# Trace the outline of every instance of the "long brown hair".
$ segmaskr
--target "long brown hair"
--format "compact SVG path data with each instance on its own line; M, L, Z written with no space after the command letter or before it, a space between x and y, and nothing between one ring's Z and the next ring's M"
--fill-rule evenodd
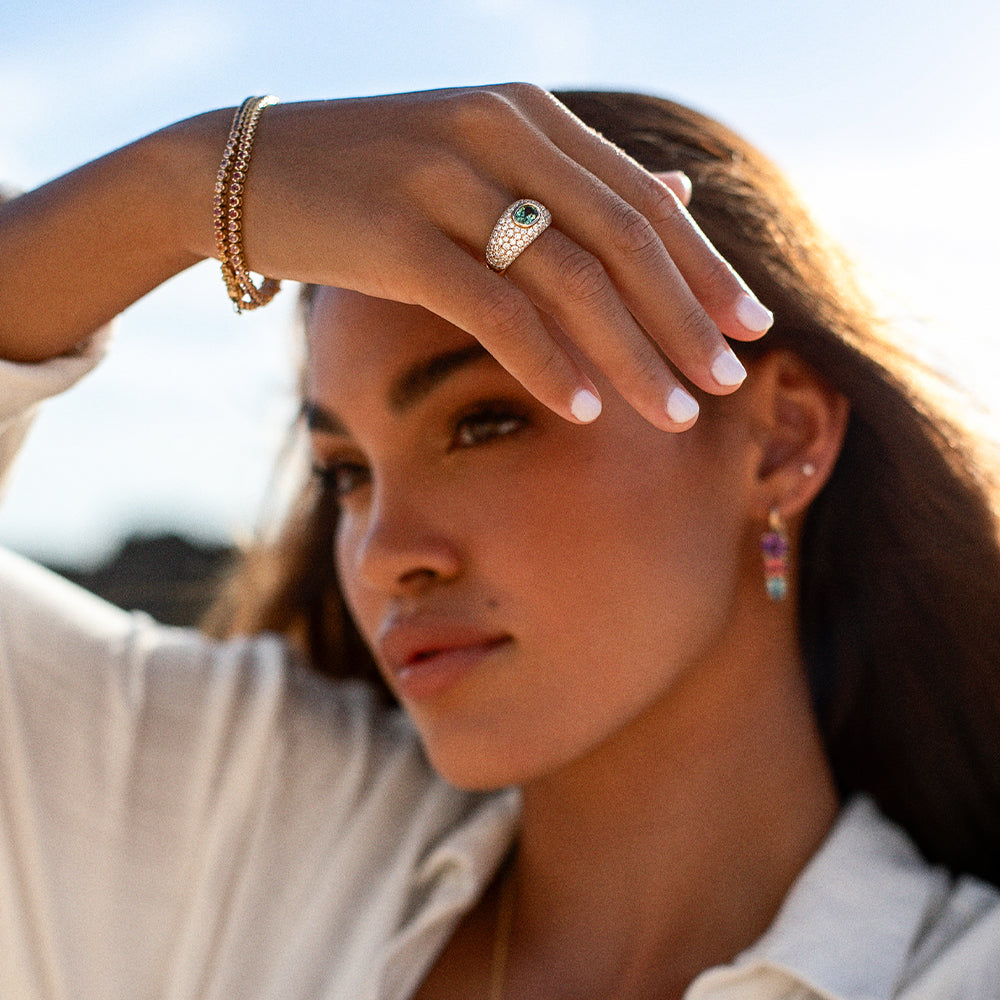
M872 795L884 813L905 827L929 859L1000 883L1000 556L995 515L996 486L972 455L972 440L944 415L915 377L919 369L888 337L853 284L838 254L826 243L779 172L749 144L718 123L676 103L644 95L575 91L556 95L582 119L651 170L684 169L694 181L690 211L711 240L776 315L774 329L759 343L733 345L746 359L777 348L793 351L851 402L850 424L835 470L806 516L799 559L800 638L819 724L842 797L862 790ZM316 669L333 677L363 677L381 686L377 671L344 606L332 558L337 505L313 483L308 483L276 544L251 553L215 617L216 631L276 630L296 642Z

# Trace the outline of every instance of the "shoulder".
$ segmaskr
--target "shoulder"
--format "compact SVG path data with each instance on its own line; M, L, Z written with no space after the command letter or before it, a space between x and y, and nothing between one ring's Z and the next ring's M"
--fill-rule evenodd
M946 882L928 907L923 925L915 940L901 977L898 994L901 1000L916 1000L923 997L961 997L965 1000L995 998L1000 990L1000 889L969 876Z
M361 683L334 683L308 670L279 637L265 635L219 643L190 630L160 627L146 617L120 611L16 556L0 553L0 795L14 835L0 841L0 866L35 857L42 875L13 919L29 942L43 935L60 949L68 965L93 966L110 996L153 977L163 926L183 928L189 968L214 968L237 996L246 982L298 981L298 969L287 969L290 928L299 928L293 951L304 968L340 985L336 995L361 996L387 949L398 956L394 975L406 978L413 946L433 952L440 933L473 899L509 844L518 805L512 795L474 796L449 786L433 772L407 719ZM0 969L0 988L32 965L30 947ZM39 922L48 898L62 901L56 923ZM225 936L203 931L226 926Z
M478 801L443 782L428 764L418 737L404 712L385 706L371 687L360 682L332 682L309 669L281 637L265 634L219 642L190 629L159 626L145 615L120 610L30 561L0 549L0 708L17 723L27 758L40 780L83 781L96 778L79 767L79 758L106 759L108 770L126 756L132 757L130 795L155 795L163 808L171 797L179 810L208 787L233 786L225 814L228 821L274 813L288 836L297 827L308 837L329 836L335 828L403 830L419 822L431 840L461 821Z
M173 746L189 751L223 725L232 749L242 743L267 743L287 756L312 754L337 766L363 759L366 772L382 763L409 761L410 780L419 784L415 770L423 767L417 741L401 713L387 712L370 689L362 684L329 682L310 671L280 637L266 634L219 642L193 629L161 626L144 614L123 611L30 561L0 549L0 671L6 679L2 697L56 719L61 715L78 728L92 724L94 740L124 750L125 731L109 741L107 727L116 724L161 751Z
M371 687L361 682L334 682L313 672L279 636L265 634L219 642L191 629L159 626L145 615L122 611L25 559L0 550L0 711L10 724L0 735L0 749L16 740L0 758L0 775L16 761L30 787L50 789L52 802L101 800L106 811L112 790L119 810L152 810L165 832L184 823L186 836L200 824L226 827L237 839L251 829L268 833L258 844L287 858L294 851L331 851L333 843L356 840L353 857L367 857L372 866L381 863L409 837L411 848L435 842L480 809L482 801L445 783L433 770L405 713L385 705ZM108 775L120 773L126 779L109 790Z
M802 959L809 981L837 986L836 996L854 997L862 986L868 995L911 1000L933 997L994 998L1000 978L1000 890L968 876L956 877L944 869L926 861L903 829L887 819L870 799L860 796L847 805L828 839L792 890L784 906L829 934L830 948L818 965L810 968L811 958Z
M859 796L846 806L822 846L792 886L770 928L730 966L706 972L689 996L703 1000L720 996L774 997L791 995L840 1000L942 1000L958 997L968 1000L995 1000L1000 979L1000 893L994 886L966 877L956 879L943 869L927 863L904 831L883 816L871 800Z

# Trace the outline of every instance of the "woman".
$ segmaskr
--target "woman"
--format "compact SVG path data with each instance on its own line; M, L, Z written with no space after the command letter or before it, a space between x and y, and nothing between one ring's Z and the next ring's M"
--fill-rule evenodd
M684 169L705 242L670 192L536 91L513 89L263 111L233 245L220 233L229 291L240 304L268 296L243 276L241 236L256 271L307 280L304 406L317 474L275 555L252 559L230 631L278 630L334 683L292 666L286 640L248 637L223 644L129 620L15 563L4 602L5 749L5 899L12 899L10 982L24 993L420 997L991 996L1000 968L996 846L1000 835L999 554L989 496L946 425L924 411L778 176L754 151L715 123L663 101L627 95L562 95L570 109L652 170ZM27 308L13 315L7 354L25 362L66 351L132 297L212 247L193 206L208 202L204 165L223 115L186 122L20 206L0 232L26 255L19 290L59 272L28 235L76 234L54 254L112 270L101 292L68 273L44 336ZM545 205L555 220L497 276L481 265L492 219L523 194L539 199L524 228L539 231ZM712 245L776 311L767 339L740 347L749 378L718 334L754 341L769 319ZM123 206L156 226L156 248L121 266L136 237ZM92 245L80 236L98 206L123 230ZM234 160L257 124L254 106L235 122ZM149 168L176 195L154 202ZM660 361L661 351L687 376L690 392ZM231 192L235 168L225 160L217 182Z

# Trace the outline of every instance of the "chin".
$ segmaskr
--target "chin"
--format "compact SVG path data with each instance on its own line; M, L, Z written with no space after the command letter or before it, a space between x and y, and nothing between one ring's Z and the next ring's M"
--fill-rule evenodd
M512 767L509 761L500 759L500 755L495 752L487 757L471 753L462 754L453 752L433 751L425 746L425 751L434 770L449 784L464 791L480 793L498 791L502 789L523 784L528 775L522 769Z
M566 762L555 747L546 747L542 741L532 739L524 734L492 733L480 729L476 736L421 732L423 747L432 767L446 782L462 790L472 792L491 792L515 786L523 786L558 769Z

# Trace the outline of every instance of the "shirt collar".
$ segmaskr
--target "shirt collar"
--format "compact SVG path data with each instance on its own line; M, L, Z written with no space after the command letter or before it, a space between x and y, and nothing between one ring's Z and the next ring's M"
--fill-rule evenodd
M409 900L403 924L387 939L383 967L377 995L381 998L409 997L426 974L432 961L462 916L476 901L499 867L511 846L520 812L520 795L514 788L493 794L464 797L466 815L452 826L437 843L431 844L414 869L408 892Z
M823 845L796 880L767 932L729 965L707 970L692 983L685 1000L779 1000L806 995L824 1000L890 1000L927 915L948 891L950 882L947 872L928 866L904 832L881 815L872 801L859 795L844 808ZM414 885L431 889L418 915L396 936L389 950L388 981L405 978L382 996L409 996L413 973L400 977L400 970L415 960L423 967L456 921L478 896L510 846L521 805L517 793L508 792L482 798L464 823L457 824L425 857L415 873Z
M749 995L745 987L753 981L755 998L788 996L793 985L805 986L823 1000L884 1000L891 997L929 909L948 891L949 879L945 871L928 866L902 830L884 818L871 800L859 796L846 806L820 849L797 879L768 931L730 965L711 970L696 979L687 995L690 1000L710 1000Z

